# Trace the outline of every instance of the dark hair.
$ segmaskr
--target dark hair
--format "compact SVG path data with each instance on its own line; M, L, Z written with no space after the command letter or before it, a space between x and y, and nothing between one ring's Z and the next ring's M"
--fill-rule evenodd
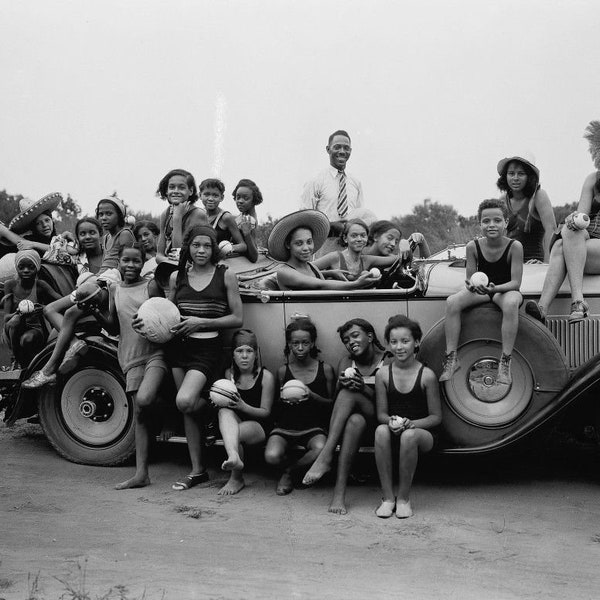
M101 204L105 203L109 203L114 207L118 217L118 226L122 229L125 225L125 216L122 211L122 208L114 201L109 198L102 198L98 203L96 209L96 216L98 219L99 208Z
M343 343L343 337L354 325L360 328L367 334L371 334L373 338L373 344L381 350L385 350L383 346L378 339L376 333L372 324L364 319L360 318L354 318L349 320L336 329Z
M254 343L248 343L255 351L255 359L252 371L253 376L258 375L259 361L259 350L256 336L252 330L248 329L240 329L233 334L231 343L232 355L232 371L235 381L239 380L240 374L239 368L233 358L233 353L239 345L238 338L242 337L246 341L253 341Z
M291 254L290 250L288 246L291 242L291 238L296 231L300 229L305 229L311 232L311 235L315 235L312 229L308 224L301 224L290 230L284 241L284 246L288 252L288 259L290 258Z
M237 184L232 193L234 200L238 189L241 187L246 187L250 189L252 193L252 201L255 206L261 204L263 201L263 197L261 192L256 183L249 179L241 179Z
M120 247L118 253L119 259L125 251L129 249L134 249L139 251L142 259L142 263L146 263L146 253L144 248L142 244L135 242L133 245L129 246L124 245Z
M317 357L320 351L316 345L317 333L316 328L312 321L307 317L301 317L291 321L287 326L285 330L285 336L286 344L284 350L285 358L289 357L290 352L289 347L291 340L292 333L296 331L303 331L308 332L313 343L313 347L310 352L310 355L313 359Z
M481 222L482 214L483 210L488 209L501 209L504 219L508 219L508 210L506 204L503 200L499 199L486 199L481 202L478 207L477 213L478 221Z
M507 181L507 174L510 164L517 163L523 168L527 176L527 181L523 191L526 198L531 198L539 187L539 178L535 171L531 167L531 166L517 159L514 159L507 162L496 184L500 190L506 192L508 198L512 198L512 191Z
M81 225L85 223L89 223L96 227L100 235L102 235L102 227L100 223L96 218L87 216L80 219L76 222L75 229L75 236L78 240L79 236L79 229Z
M200 183L199 188L200 194L204 189L211 188L215 188L219 190L222 195L225 191L225 186L222 181L216 178L210 178L204 180Z
M169 180L174 176L181 176L185 177L188 188L193 192L188 200L191 204L198 200L198 193L194 176L188 171L181 169L173 169L164 176L159 183L156 193L158 195L163 199L167 199L167 193Z
M27 240L28 239L35 242L46 243L46 244L56 235L57 235L55 222L53 218L51 210L47 210L40 213L33 221L33 225L31 229L31 235L27 236ZM52 220L52 230L51 234L47 237L41 234L37 231L35 227L35 223L41 215L49 216Z
M328 146L331 145L333 138L338 135L344 136L348 138L351 144L351 139L347 131L343 130L337 130L331 134L328 139Z
M369 236L368 241L371 245L374 241L376 236L380 235L392 229L395 229L399 231L401 237L402 237L402 233L399 226L388 220L378 220L372 224L369 230Z
M398 328L405 328L409 329L416 343L421 341L422 335L422 331L419 323L411 319L404 315L396 315L391 317L390 317L384 331L384 338L387 343L389 343L391 330Z
M354 218L346 221L342 230L339 237L339 243L342 247L346 247L348 245L344 238L346 236L347 236L351 226L354 225L358 225L364 228L368 239L369 235L369 228L363 220L358 218Z
M215 266L219 261L219 255L217 239L215 230L211 227L207 225L195 225L186 230L182 244L179 260L176 281L178 285L182 282L185 275L188 262L192 262L189 248L194 238L200 235L204 235L210 238L211 242L211 253L210 262Z
M158 236L160 232L159 228L154 221L146 220L141 220L143 221L138 221L135 225L133 229L133 233L137 241L139 232L142 228L146 228L150 230L153 235Z

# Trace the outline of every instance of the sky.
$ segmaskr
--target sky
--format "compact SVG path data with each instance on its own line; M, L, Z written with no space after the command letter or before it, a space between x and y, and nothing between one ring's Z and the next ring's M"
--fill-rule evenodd
M541 171L541 183L555 206L578 200L584 177L594 169L582 134L589 120L600 119L597 0L417 0L193 0L0 0L0 189L34 198L55 191L70 193L86 212L92 212L101 196L117 191L131 209L159 214L165 203L154 195L159 181L171 168L188 168L198 180L218 175L227 186L223 207L236 212L231 193L239 178L251 178L259 185L265 199L259 210L260 221L296 210L304 183L327 165L326 140L335 129L346 129L352 137L353 152L347 170L362 182L366 205L381 218L406 214L426 198L454 206L461 215L473 215L480 200L498 195L496 165L500 158L525 152L533 154Z

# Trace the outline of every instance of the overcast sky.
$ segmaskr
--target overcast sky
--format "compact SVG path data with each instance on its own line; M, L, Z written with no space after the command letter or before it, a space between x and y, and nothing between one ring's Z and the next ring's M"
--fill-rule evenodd
M239 178L254 178L266 198L258 217L279 216L296 209L304 182L328 164L325 148L329 132L346 128L352 136L353 154L347 170L362 180L367 205L381 217L404 214L426 197L453 205L463 215L473 215L480 199L496 195L496 162L503 156L528 151L536 155L543 185L555 206L577 200L584 177L594 169L582 134L589 120L600 118L600 77L598 71L598 0L455 0L363 0L203 0L97 0L0 0L0 188L34 198L53 191L69 192L87 212L93 210L99 198L116 190L132 209L159 212L163 205L154 193L161 177L173 167L187 168L200 180L218 174L226 184L225 208L234 209L231 192Z

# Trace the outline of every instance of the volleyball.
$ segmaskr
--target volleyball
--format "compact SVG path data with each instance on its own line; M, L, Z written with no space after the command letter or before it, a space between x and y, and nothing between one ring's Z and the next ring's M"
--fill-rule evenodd
M573 223L575 227L579 230L587 229L590 223L590 219L588 215L581 212L579 212L574 215L573 219Z
M223 255L227 255L231 253L233 250L233 246L230 241L224 240L219 243L219 249Z
M474 272L470 279L471 285L476 286L474 287L481 286L487 286L489 282L489 278L485 273L481 272Z
M344 370L344 377L349 378L351 378L355 376L356 374L356 369L353 367L349 367Z
M213 383L209 391L209 399L216 407L229 407L231 400L237 400L237 396L238 392L235 383L228 379L219 379Z
M281 390L281 399L284 401L300 402L308 399L308 389L304 383L297 379L293 379L284 384Z
M370 272L371 276L376 277L380 277L381 275L381 270L376 267L374 267L370 269Z
M394 415L391 420L391 428L395 430L401 429L404 426L405 420L404 418Z
M138 308L137 316L143 321L140 330L141 335L153 343L162 344L171 340L174 335L170 329L181 321L181 316L177 307L174 303L164 298L159 297L155 297L147 300Z
M33 312L35 309L35 305L31 300L25 299L20 301L17 308L20 313L23 314L27 314Z

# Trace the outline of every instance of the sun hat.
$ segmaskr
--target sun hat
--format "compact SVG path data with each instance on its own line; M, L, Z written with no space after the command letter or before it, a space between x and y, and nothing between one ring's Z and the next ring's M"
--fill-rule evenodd
M47 211L54 211L58 206L63 198L60 193L56 192L47 195L36 201L24 198L19 201L20 213L12 219L8 227L12 231L18 234L28 230L39 215Z
M540 175L539 168L535 164L535 158L530 152L524 152L520 155L515 155L510 157L506 157L500 160L497 165L497 172L501 177L507 165L512 161L518 161L527 165L533 170L538 178L538 180Z
M271 257L279 261L287 261L289 258L289 249L284 246L291 232L300 227L305 227L312 231L314 243L314 251L316 252L323 244L329 235L330 225L329 219L323 212L312 209L306 209L289 214L285 216L276 223L271 232L268 239L268 250Z

